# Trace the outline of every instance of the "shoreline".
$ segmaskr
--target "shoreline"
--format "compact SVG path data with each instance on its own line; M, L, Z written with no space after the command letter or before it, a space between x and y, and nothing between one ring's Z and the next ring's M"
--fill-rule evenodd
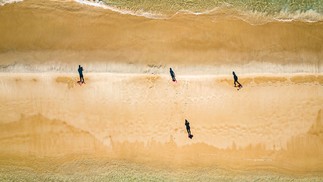
M195 181L198 180L208 181L221 180L254 180L256 179L264 181L284 181L288 180L305 181L319 181L322 177L321 172L300 172L294 173L286 171L284 172L273 169L269 171L261 168L256 170L249 169L244 171L238 169L222 168L217 166L207 167L192 167L188 166L181 168L176 168L176 166L164 166L157 164L144 163L122 160L109 160L102 158L94 158L90 156L83 156L86 161L78 160L68 160L68 157L61 158L55 160L64 161L69 161L68 165L63 165L53 159L52 160L48 159L39 160L32 158L34 165L23 165L19 167L14 164L15 159L2 168L0 175L3 179L31 179L34 181L44 181L44 179L59 180L65 179L70 180L81 180L85 181L102 180L133 180L137 179L146 180L170 180L183 181L183 178ZM44 169L47 169L45 171L39 170L40 166ZM88 172L80 171L80 168L86 171Z
M129 9L121 9L113 6L114 3L112 1L112 5L109 5L105 2L100 1L98 2L91 2L87 0L76 0L74 1L80 4L108 10L122 14L143 17L151 19L157 19L164 20L171 19L177 16L185 15L186 14L190 15L203 16L213 16L215 17L220 15L230 16L234 19L239 19L248 23L252 25L260 25L272 22L305 22L309 23L322 22L323 20L323 15L311 9L304 12L287 12L282 10L273 14L266 12L260 12L248 10L239 9L239 7L234 7L228 3L224 2L222 5L220 4L212 9L209 9L201 11L194 11L187 9L182 9L175 12L163 14L162 12L145 11L141 10L138 11Z
M212 17L221 16L230 17L233 19L238 19L248 23L251 25L262 25L267 23L276 22L295 22L312 23L316 23L323 22L323 15L312 9L302 10L295 10L292 12L288 12L287 9L281 9L280 12L263 12L255 10L245 9L241 7L237 7L227 2L219 3L218 5L211 9L200 10L196 11L188 9L179 9L176 11L169 11L162 12L151 10L144 11L142 8L138 9L138 10L127 7L122 8L114 6L119 3L110 2L110 4L101 0L97 2L92 2L88 0L73 0L71 1L68 0L64 1L59 1L59 3L76 3L80 5L84 5L89 7L102 9L123 15L127 15L147 18L149 19L166 20L171 19L177 16L185 15L204 16L214 16ZM27 3L23 0L9 0L8 2L0 4L0 6L7 6L18 3ZM145 6L144 4L141 5Z
M75 2L62 3L47 1L34 5L32 0L1 7L0 20L4 28L0 30L0 66L5 67L16 66L21 67L27 66L31 69L35 66L46 67L52 65L54 69L62 69L60 65L69 67L75 64L92 65L95 71L95 65L106 67L110 65L118 66L118 64L145 67L133 69L145 69L149 65L164 66L201 65L205 67L209 66L214 68L227 66L231 69L242 66L246 73L259 72L266 72L267 67L271 73L278 69L278 72L322 72L323 64L323 35L322 30L323 22L313 23L290 22L286 23L275 22L254 26L240 20L228 18L224 15L214 19L208 16L180 15L168 20L156 20L120 14L87 6L82 6ZM17 21L10 21L13 17Z

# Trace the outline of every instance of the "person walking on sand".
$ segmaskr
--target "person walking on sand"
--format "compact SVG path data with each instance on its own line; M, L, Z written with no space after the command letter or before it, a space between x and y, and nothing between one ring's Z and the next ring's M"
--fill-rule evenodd
M238 82L238 78L234 71L231 73L233 74L234 82L234 87L239 87L238 90L242 88L242 85ZM239 86L236 85L237 83L238 85Z
M174 82L177 82L177 79L176 81L174 70L173 72L172 68L170 68L170 74L172 78L173 83Z
M190 126L190 122L189 124L188 120L185 119L185 124L188 135L188 136L191 140L193 137L192 133L191 135Z
M80 64L78 70L78 71L80 79L79 83L85 83L83 73L83 66L82 68Z

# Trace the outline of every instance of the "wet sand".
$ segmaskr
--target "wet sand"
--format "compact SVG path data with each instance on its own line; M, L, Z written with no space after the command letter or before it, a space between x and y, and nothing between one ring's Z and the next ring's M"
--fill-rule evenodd
M69 2L41 0L27 0L21 3L11 4L1 7L0 16L1 27L0 34L0 49L1 71L22 71L19 69L30 71L51 71L60 70L64 72L74 70L75 65L81 64L95 72L99 71L120 72L128 67L122 67L121 69L111 68L112 64L122 64L141 67L150 65L157 66L186 66L190 67L199 66L212 67L212 72L208 72L204 69L188 69L183 73L190 74L197 72L205 74L226 74L234 69L244 74L261 73L292 73L296 72L317 73L322 73L323 47L323 22L310 23L302 22L273 22L260 25L253 25L225 13L213 15L199 15L179 14L170 19L151 19L137 16L125 15L96 7L81 5L73 1ZM131 69L126 72L143 73L143 70Z

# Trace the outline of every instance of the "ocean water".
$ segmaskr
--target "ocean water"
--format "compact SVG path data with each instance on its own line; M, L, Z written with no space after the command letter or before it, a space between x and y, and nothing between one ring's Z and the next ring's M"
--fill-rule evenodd
M204 0L206 1L198 0L130 0L103 0L105 3L116 7L129 9L149 11L162 12L175 12L179 11L184 10L195 12L203 12L207 11L223 6L227 6L237 8L235 9L247 10L266 13L269 14L275 14L283 11L292 13L295 12L305 12L309 10L313 10L319 13L323 13L323 2L319 0L274 0L261 0L263 1L255 0L247 0L243 1L239 0Z
M139 16L144 16L150 18L170 18L175 15L185 13L198 15L205 14L226 14L232 16L240 17L251 23L260 24L266 22L275 20L284 21L288 21L297 20L311 22L322 21L323 17L323 1L319 0L260 0L247 0L245 1L237 0L164 0L74 0L74 1L87 5L99 7L115 11L124 14L129 14ZM24 0L0 0L0 5L3 5L17 2L21 2ZM68 2L68 0L61 0L60 3Z
M204 14L225 13L234 16L250 16L244 19L249 19L250 17L257 18L258 23L275 20L290 21L296 19L306 21L318 21L322 20L323 6L323 1L319 0L248 0L244 1L240 0L169 0L97 0L93 1L81 0L76 1L90 5L100 4L118 11L122 11L125 13L140 15L153 18L168 18L179 13L187 13L199 15Z

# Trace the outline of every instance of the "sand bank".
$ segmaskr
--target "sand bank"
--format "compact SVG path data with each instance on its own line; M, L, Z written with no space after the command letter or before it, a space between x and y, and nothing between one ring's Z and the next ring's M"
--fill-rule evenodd
M262 178L268 174L273 180L278 175L302 175L309 174L313 177L322 175L323 167L322 109L323 98L322 75L242 76L240 80L245 87L238 92L233 86L231 77L219 76L178 76L178 83L174 84L167 75L110 74L96 73L85 75L86 85L77 85L77 74L39 74L1 73L0 102L0 131L1 159L5 170L10 166L30 167L33 171L35 166L44 163L37 170L48 170L54 172L65 166L71 167L85 164L85 160L93 165L99 161L106 161L107 165L115 161L126 169L133 165L151 167L165 176L167 165L177 170L177 175L183 175L179 170L202 169L210 172L216 168L226 170L251 171L264 171ZM187 138L183 119L188 119L191 123L191 129L194 136L193 141ZM35 158L32 160L26 159L23 165L19 159L21 157ZM52 168L48 166L53 159L55 164ZM238 174L242 177L248 174Z

